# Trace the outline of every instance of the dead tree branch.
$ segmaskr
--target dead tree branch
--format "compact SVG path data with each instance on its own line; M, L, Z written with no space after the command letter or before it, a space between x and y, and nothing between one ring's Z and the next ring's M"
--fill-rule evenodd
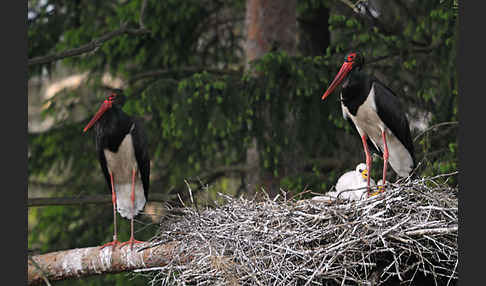
M65 205L73 205L96 204L105 204L112 203L112 195L91 195L93 196L75 197L61 197L39 198L29 198L27 205L28 207L51 206L58 205L56 206ZM150 193L149 196L148 201L155 201L162 202L166 200L167 196L163 194L157 193Z
M139 26L143 29L145 29L144 18L147 4L147 0L143 0L141 7L139 21Z
M145 27L144 20L145 13L147 4L147 0L143 0L141 7L139 19L139 29L128 28L126 23L123 23L120 28L111 32L105 34L100 37L93 40L89 43L77 48L66 50L59 53L43 56L36 57L28 60L28 65L29 67L34 65L47 63L61 59L69 57L77 56L97 49L105 42L111 39L124 34L135 35L142 35L149 34L152 32Z
M105 42L119 36L124 34L135 35L140 35L149 34L150 30L144 28L140 29L136 29L128 28L124 25L119 29L115 30L105 34L100 37L93 40L91 42L80 47L67 50L58 53L45 56L41 56L33 58L28 60L28 67L39 64L44 64L62 59L64 58L76 56L92 51L98 48Z
M431 126L416 136L413 140L415 142L416 142L418 138L419 138L426 133L432 130L433 129L443 126L448 125L455 125L459 123L458 121L452 121L450 122L443 122L436 124L432 126Z
M34 256L29 259L28 266L28 285L39 285L47 279L53 281L71 279L109 273L117 273L130 270L164 266L170 263L187 263L191 258L191 254L180 255L178 248L182 247L179 242L174 241L168 243L146 248L141 245L139 245L131 251L129 247L116 248L108 247L101 249L97 247L82 248L55 252Z
M184 67L186 68L174 69L162 69L154 70L137 74L130 78L129 82L132 84L140 80L148 78L157 77L162 77L170 75L171 76L175 74L190 74L197 73L205 71L209 73L218 74L241 75L242 73L236 70L210 68L204 67Z

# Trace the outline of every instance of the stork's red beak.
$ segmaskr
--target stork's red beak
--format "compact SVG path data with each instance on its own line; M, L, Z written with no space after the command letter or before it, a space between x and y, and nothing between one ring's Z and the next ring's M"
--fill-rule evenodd
M112 102L107 100L105 100L97 112L83 130L83 132L85 132L96 123L96 122L108 109L112 107Z
M335 89L352 69L353 65L353 62L344 62L338 73L332 82L329 87L323 95L321 99L323 100L335 90Z

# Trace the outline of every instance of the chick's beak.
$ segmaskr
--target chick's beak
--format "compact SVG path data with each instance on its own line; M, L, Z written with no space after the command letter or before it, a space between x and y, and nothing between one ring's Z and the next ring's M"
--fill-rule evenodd
M367 180L368 176L368 172L366 169L362 171L361 174L363 178L363 179Z

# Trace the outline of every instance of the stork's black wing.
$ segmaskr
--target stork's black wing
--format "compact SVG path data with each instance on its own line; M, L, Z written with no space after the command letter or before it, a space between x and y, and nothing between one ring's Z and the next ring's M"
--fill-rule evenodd
M140 119L133 118L133 125L130 130L132 137L134 148L136 160L139 168L145 196L148 200L149 181L150 171L150 160L148 150L148 141L144 127Z
M98 155L98 159L105 178L109 191L110 189L110 195L112 191L111 188L111 181L104 152L102 147L101 146L100 141L99 143L97 139L96 143L96 147Z
M382 83L375 79L373 82L373 86L375 93L375 101L378 115L386 125L405 147L410 153L412 157L414 165L416 164L415 159L413 143L407 118L398 99L393 92Z

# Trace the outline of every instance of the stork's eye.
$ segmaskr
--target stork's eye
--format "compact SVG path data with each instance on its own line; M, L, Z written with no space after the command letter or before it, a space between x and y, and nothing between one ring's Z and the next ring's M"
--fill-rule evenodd
M349 53L346 57L345 55L345 61L348 62L353 62L355 60L356 54L354 53L350 54Z
M113 93L112 94L106 97L106 99L110 101L114 101L115 100L117 95Z

